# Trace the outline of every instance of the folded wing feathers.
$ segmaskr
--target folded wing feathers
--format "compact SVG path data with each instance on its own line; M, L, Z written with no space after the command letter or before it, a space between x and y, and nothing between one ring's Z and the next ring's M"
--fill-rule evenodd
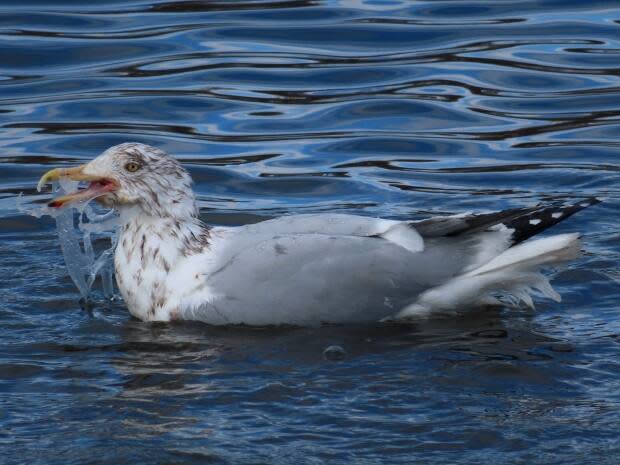
M551 236L524 243L511 247L484 265L467 273L466 276L473 276L509 268L517 269L521 270L574 259L579 256L580 248L579 234L576 233Z
M456 277L444 284L422 293L415 302L402 310L396 316L397 320L415 317L422 317L444 313L453 314L459 310L487 304L502 304L517 305L521 303L533 308L532 294L538 294L559 301L561 296L551 287L548 279L538 271L540 267L559 263L576 258L580 252L579 234L563 234L540 239L515 246L507 250L489 262L472 271Z
M391 242L392 242L413 253L424 251L424 240L416 230L410 227L409 223L401 222L403 223L398 223L391 226L379 236Z

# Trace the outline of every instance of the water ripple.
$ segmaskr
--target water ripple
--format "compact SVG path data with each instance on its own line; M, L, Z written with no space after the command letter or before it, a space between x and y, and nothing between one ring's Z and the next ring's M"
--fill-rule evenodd
M225 1L112 0L103 2L5 0L0 7L0 247L2 344L0 348L0 444L7 445L6 463L310 463L613 463L618 454L620 323L618 312L620 248L617 220L620 210L620 70L619 9L612 1L594 0L501 2L321 0ZM100 300L82 309L60 257L53 221L25 216L15 206L45 203L48 197L33 190L39 175L51 166L81 164L111 145L130 139L156 145L176 155L191 170L204 220L221 226L250 223L282 214L336 211L399 218L511 208L543 201L599 196L606 201L558 226L556 232L582 231L585 251L581 260L554 274L563 303L541 303L535 311L483 311L464 319L354 328L212 328L197 324L149 325L130 319L123 303ZM330 345L344 348L343 359L326 359L322 353Z

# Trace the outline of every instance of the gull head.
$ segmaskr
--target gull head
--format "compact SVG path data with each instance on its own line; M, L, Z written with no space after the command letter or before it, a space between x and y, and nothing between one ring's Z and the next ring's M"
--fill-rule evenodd
M49 182L65 179L87 183L87 187L57 198L49 203L50 207L59 208L72 203L88 201L94 199L108 207L115 208L121 212L130 211L156 217L171 217L179 219L186 217L194 217L197 213L190 175L177 160L158 148L139 143L124 143L110 148L88 163L74 168L57 168L47 172L41 178L37 187L39 191Z

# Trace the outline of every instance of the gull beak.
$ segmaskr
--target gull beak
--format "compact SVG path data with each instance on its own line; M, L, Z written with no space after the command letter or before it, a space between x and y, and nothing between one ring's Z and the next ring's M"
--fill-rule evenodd
M110 178L83 173L86 165L81 165L73 168L58 168L50 170L42 176L37 185L37 191L40 192L45 185L53 181L57 181L63 178L66 178L75 181L84 181L89 182L89 186L85 189L80 190L57 198L50 202L48 206L57 208L73 202L90 200L116 190L119 188L118 182Z

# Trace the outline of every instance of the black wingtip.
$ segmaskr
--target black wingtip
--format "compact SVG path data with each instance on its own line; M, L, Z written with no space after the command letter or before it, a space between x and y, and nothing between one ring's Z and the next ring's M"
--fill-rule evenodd
M524 241L555 225L582 210L602 202L602 200L596 197L590 197L571 204L560 203L541 205L532 211L504 223L509 228L514 229L513 238L513 243L516 244Z
M589 197L578 203L582 204L583 208L586 208L603 202L603 199L601 199L597 197Z
M533 207L519 208L490 213L472 215L461 217L450 216L446 217L437 217L409 223L425 238L431 237L454 236L466 234L475 234L500 224L514 230L512 238L512 245L521 242L566 219L579 211L602 202L600 198L590 197L571 204L563 202L558 202L539 204Z

